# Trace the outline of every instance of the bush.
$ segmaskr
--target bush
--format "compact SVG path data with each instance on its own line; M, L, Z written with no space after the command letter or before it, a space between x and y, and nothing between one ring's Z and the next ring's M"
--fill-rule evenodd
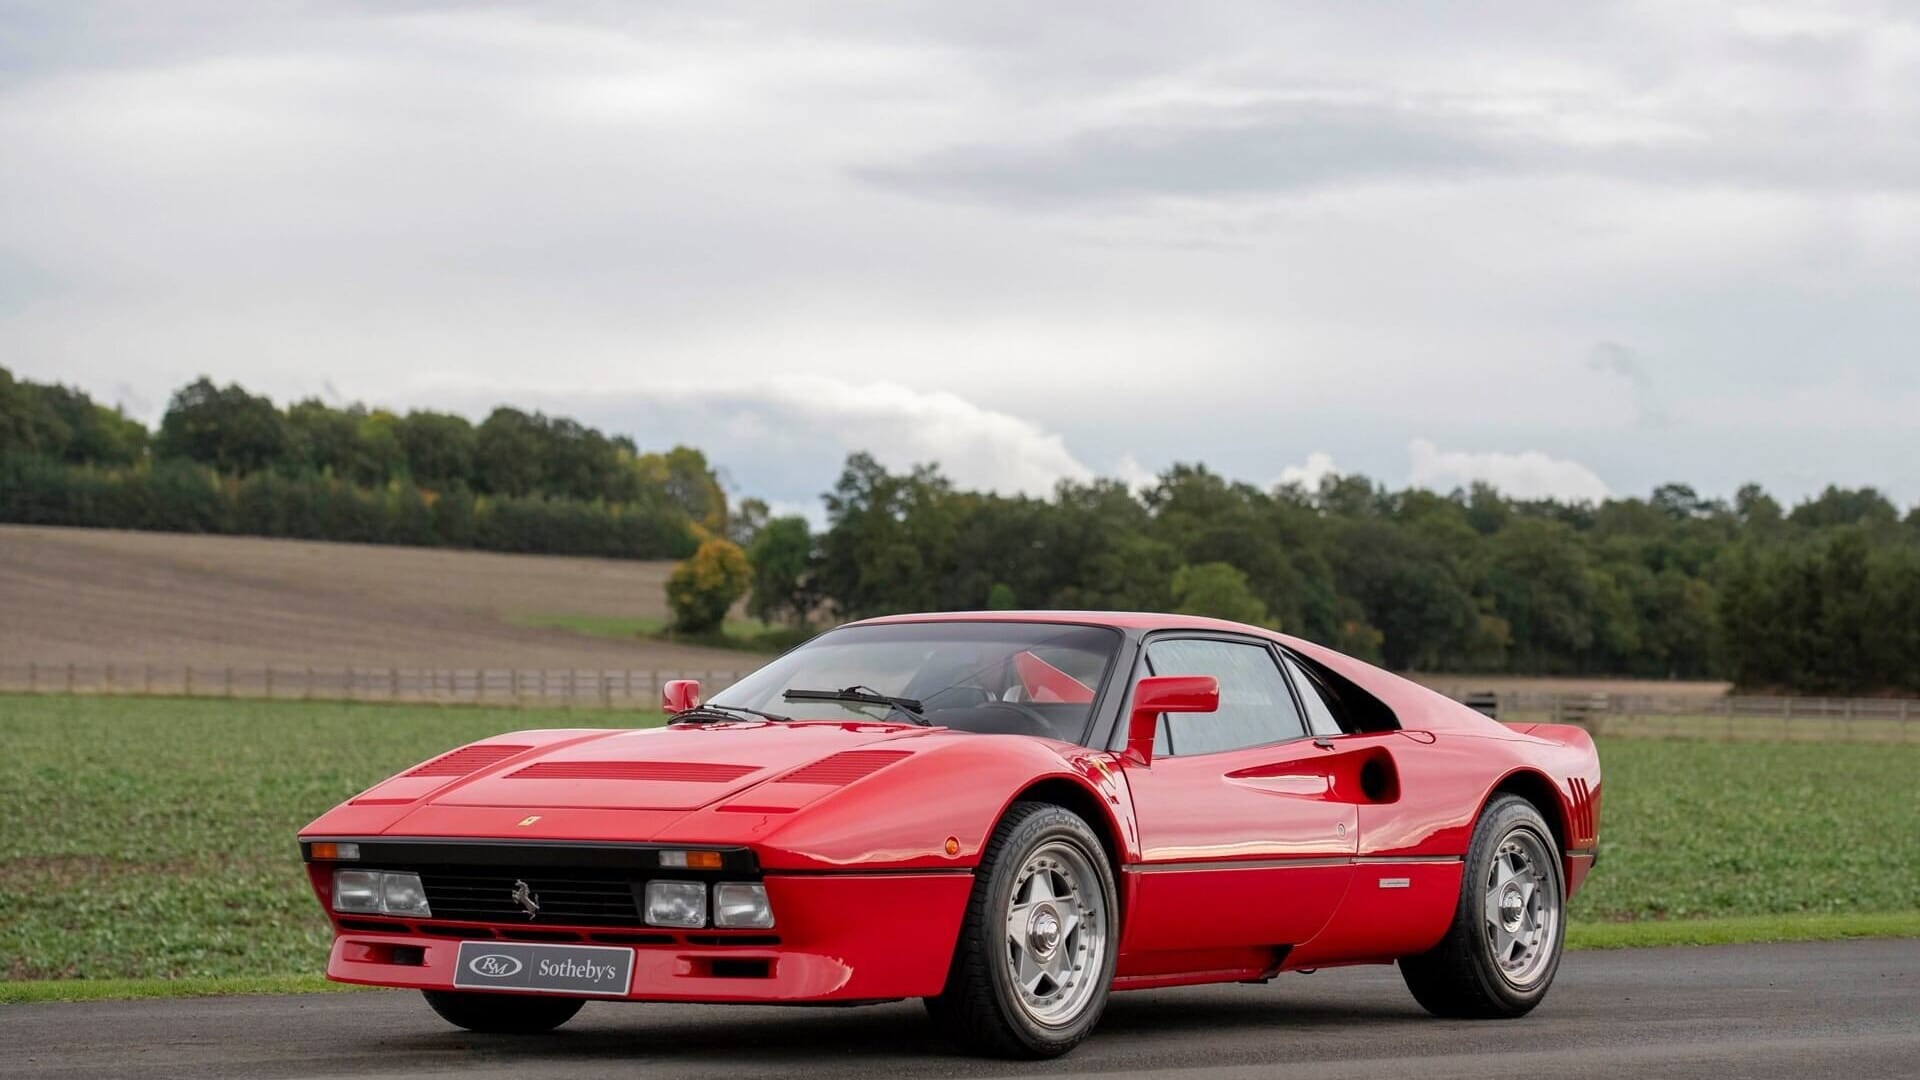
M676 631L690 634L707 634L719 629L733 603L745 594L751 579L751 567L739 546L725 539L713 538L704 541L690 558L681 563L669 577L666 588Z

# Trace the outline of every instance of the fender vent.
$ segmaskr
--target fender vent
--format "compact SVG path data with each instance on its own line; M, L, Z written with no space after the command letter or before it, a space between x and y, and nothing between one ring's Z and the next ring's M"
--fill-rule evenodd
M642 780L693 783L727 783L757 771L758 767L717 763L625 761L549 761L530 764L507 775L509 779L620 780Z
M852 750L838 753L779 777L779 783L815 784L830 786L842 786L863 778L909 755L911 751L897 750Z
M462 748L425 763L403 774L407 777L453 777L464 776L531 749L523 745L488 744Z
M1596 826L1592 794L1587 782L1581 778L1573 778L1570 784L1573 796L1573 818L1574 846L1583 848L1595 843Z

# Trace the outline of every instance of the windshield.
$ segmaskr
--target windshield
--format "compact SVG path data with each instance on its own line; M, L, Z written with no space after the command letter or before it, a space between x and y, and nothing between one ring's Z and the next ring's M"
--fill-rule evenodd
M831 631L778 659L712 698L711 705L762 710L798 719L909 720L893 705L855 700L790 699L786 692L859 690L867 694L911 700L930 724L977 732L1027 734L1081 743L1090 725L1092 710L1122 641L1119 632L1109 628L1038 623L957 621L856 626Z

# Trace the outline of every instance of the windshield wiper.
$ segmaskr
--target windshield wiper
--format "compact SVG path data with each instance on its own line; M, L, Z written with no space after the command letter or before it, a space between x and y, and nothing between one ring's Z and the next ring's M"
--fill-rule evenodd
M669 720L669 724L688 723L699 723L713 721L732 721L741 719L741 713L777 722L789 722L791 718L751 708L739 706L727 706L705 703L675 714Z
M869 687L856 685L837 690L789 689L782 694L784 699L790 701L825 701L887 706L905 714L915 723L924 726L931 726L931 722L924 717L924 704L916 699L882 694Z

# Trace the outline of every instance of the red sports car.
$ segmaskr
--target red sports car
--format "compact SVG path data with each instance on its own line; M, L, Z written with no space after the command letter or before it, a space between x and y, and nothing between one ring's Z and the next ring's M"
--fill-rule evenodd
M419 989L447 1021L480 1032L542 1032L567 1021L590 997L654 1002L859 1003L921 997L936 1024L965 1047L1008 1056L1056 1056L1088 1035L1112 990L1266 980L1289 970L1396 961L1415 998L1435 1015L1517 1017L1539 1003L1556 973L1568 899L1594 863L1601 772L1590 737L1576 726L1499 723L1404 679L1305 641L1240 624L1176 615L1048 612L908 615L849 624L819 636L702 703L697 683L668 683L664 728L517 731L462 747L396 775L320 817L299 836L313 885L336 930L327 975L334 980Z

